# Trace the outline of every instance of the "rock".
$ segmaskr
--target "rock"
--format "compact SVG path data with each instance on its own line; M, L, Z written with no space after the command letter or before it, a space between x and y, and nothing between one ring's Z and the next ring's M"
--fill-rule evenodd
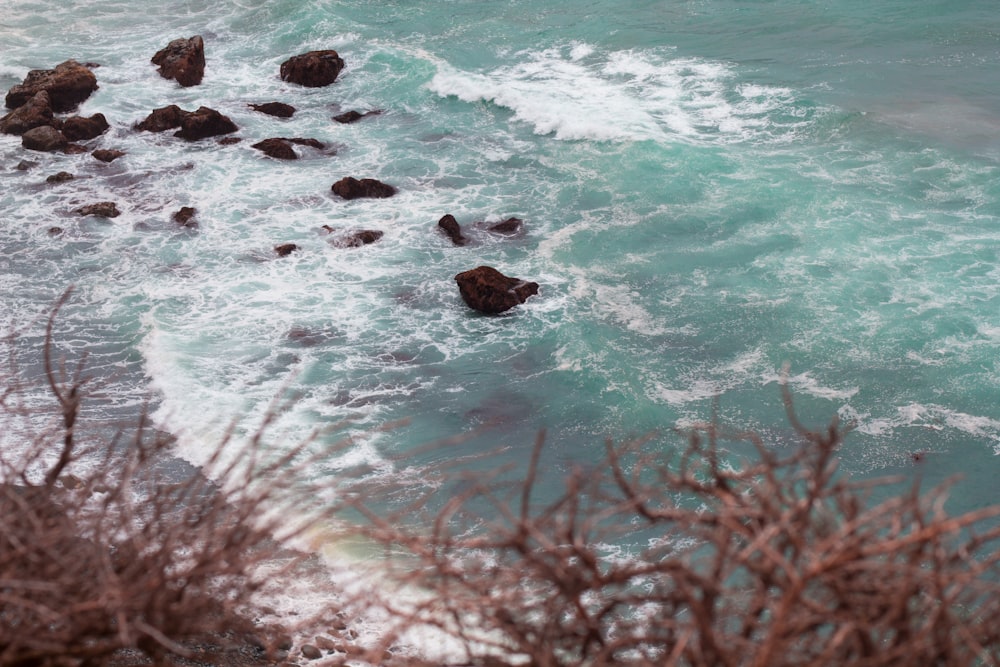
M40 91L48 91L52 110L56 112L67 112L72 110L89 97L92 92L98 88L96 77L87 67L73 60L69 60L50 70L30 70L22 84L10 88L4 102L7 108L15 109L25 104Z
M179 225L188 228L198 228L198 223L193 219L196 213L196 209L192 207L184 207L173 213L172 220Z
M119 216L120 212L114 202L99 202L76 209L76 213L82 216L88 216L93 215L108 218L113 218Z
M318 636L314 638L314 645L321 650L331 651L339 649L339 645L336 641L324 636Z
M135 129L142 131L157 132L161 132L180 127L183 117L190 113L183 110L176 105L170 105L166 107L155 109L142 121L135 126Z
M280 65L280 76L282 80L308 87L322 87L333 83L345 65L343 60L335 50L317 50L294 56Z
M284 257L298 250L300 247L293 243L284 243L286 244L281 244L274 247L275 251L279 257Z
M501 222L486 226L489 232L491 232L506 235L514 235L520 232L523 226L523 222L520 218L512 217ZM480 223L479 224L485 225L488 223Z
M239 137L225 137L218 140L216 144L223 145L231 145L240 143L243 139Z
M367 198L385 198L393 196L397 191L394 187L374 179L367 178L358 180L352 177L346 177L333 184L331 188L334 193L344 199Z
M194 112L188 113L181 118L180 129L174 136L191 141L209 137L227 134L238 131L238 127L226 116L215 110L207 107L200 107Z
M296 110L294 106L278 102L271 102L262 104L249 104L248 106L254 110L272 116L283 118L289 118L293 116Z
M79 144L73 143L68 143L63 149L62 151L64 154L71 155L87 153L89 149L85 146Z
M64 233L63 228L56 226L48 228L47 233L51 236L58 236Z
M62 171L51 175L46 178L46 183L62 183L74 179L74 175L68 172Z
M284 141L298 145L306 146L320 150L325 148L325 144L313 138L282 138Z
M321 658L323 655L319 648L310 644L306 644L301 647L300 651L303 657L309 660L315 660Z
M462 298L469 307L484 313L495 314L503 312L526 301L527 298L538 293L539 284L506 276L492 267L482 266L455 275Z
M367 116L380 115L383 111L379 109L377 110L373 110L363 113L353 110L332 117L332 120L343 124L347 124L355 122Z
M22 160L16 165L15 169L19 171L27 171L36 166L38 163L26 160Z
M333 240L332 244L337 247L344 248L359 247L374 243L383 237L384 233L378 230L360 230L343 235Z
M456 219L452 215L448 214L439 219L438 225L452 241L454 245L461 246L466 244L468 240L462 233L460 226Z
M71 141L80 141L92 139L98 137L109 129L109 125L104 115L100 113L98 113L88 118L76 116L64 119L61 130L64 136Z
M201 36L195 36L187 39L175 39L153 56L150 62L159 66L158 71L163 78L174 79L183 87L188 87L200 84L204 75L205 63L204 44Z
M120 157L121 157L127 154L125 152L118 150L99 149L93 151L91 154L94 158L105 163L109 163Z
M22 136L22 146L27 149L39 151L50 152L63 149L67 146L68 142L64 135L58 130L50 126L40 126L27 131Z
M298 156L286 140L279 138L269 138L255 144L252 147L263 152L267 155L276 159L291 160L298 159Z
M41 90L24 104L0 119L0 132L7 134L20 135L33 128L47 125L55 127L59 124L54 118L49 95L47 91Z

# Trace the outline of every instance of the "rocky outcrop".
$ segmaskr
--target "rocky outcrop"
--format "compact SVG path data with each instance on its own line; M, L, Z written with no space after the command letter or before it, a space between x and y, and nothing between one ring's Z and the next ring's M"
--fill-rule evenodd
M335 50L317 50L294 56L281 64L280 69L280 76L282 80L308 87L323 87L333 83L345 65L344 61Z
M114 202L98 202L98 203L87 205L75 210L78 215L85 216L98 216L108 218L113 218L119 216L120 212Z
M351 177L346 177L333 184L330 188L335 194L344 199L367 198L387 198L393 196L396 192L396 188L375 179L366 178L358 179Z
M88 117L75 116L65 119L62 124L61 130L64 136L70 141L82 141L95 138L107 131L110 127L104 115L99 113L87 118Z
M187 113L181 117L180 130L173 135L190 141L237 132L239 128L228 117L213 109L206 107L201 107L194 112Z
M195 36L187 39L175 39L153 56L150 62L159 66L158 71L163 78L174 79L183 87L188 87L200 84L204 76L205 64L204 44L201 36Z
M27 131L22 136L22 146L27 149L46 152L50 152L64 149L68 144L66 137L58 130L50 126L40 126Z
M252 145L253 148L258 150L273 158L285 160L294 160L298 159L298 155L287 141L280 138L269 138Z
M299 246L293 243L287 243L283 244L275 245L274 249L279 257L285 257L298 250Z
M188 113L176 105L168 105L170 106L155 109L142 121L135 125L135 129L140 131L157 132L161 132L180 127L182 118Z
M296 110L294 106L278 102L271 102L262 104L249 104L248 106L254 110L272 116L282 118L289 118L293 116Z
M120 157L124 156L126 153L120 150L106 149L99 149L93 151L91 154L94 158L105 163L109 163Z
M342 124L347 124L355 122L367 116L380 115L383 110L377 109L362 113L354 110L352 110L332 117L332 120Z
M455 276L462 298L469 307L486 314L497 314L525 302L527 298L538 293L539 284L506 276L499 271L489 266L482 266L460 273Z
M439 220L438 225L456 246L463 246L467 244L468 240L462 233L461 228L454 216L447 214Z
M47 125L57 127L58 121L54 118L49 95L47 91L42 90L37 93L24 104L15 109L0 119L0 132L7 134L20 135L33 128Z
M49 95L52 110L56 112L70 112L90 96L98 87L96 77L89 68L73 60L69 60L50 70L31 70L22 83L11 88L6 95L5 102L6 107L14 109L24 105L39 92L46 91Z

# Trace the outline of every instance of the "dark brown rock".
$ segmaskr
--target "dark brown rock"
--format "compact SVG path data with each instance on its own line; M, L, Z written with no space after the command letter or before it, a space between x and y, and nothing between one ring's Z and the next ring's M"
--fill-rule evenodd
M306 146L317 149L325 149L325 144L313 138L281 138L285 141L293 144Z
M63 121L61 131L68 140L73 141L82 141L92 139L98 137L109 129L109 125L104 115L99 113L88 118L79 116L75 116L68 118Z
M224 137L218 140L216 144L223 145L232 145L237 144L242 142L242 138L238 137Z
M173 136L191 141L235 132L239 129L228 117L213 109L206 107L202 107L181 117L181 129Z
M366 245L374 243L383 237L384 233L378 230L360 230L345 234L333 240L332 244L337 247L344 248L360 247Z
M38 165L38 163L26 160L22 160L16 165L15 169L19 171L27 171Z
M62 150L63 154L72 155L87 153L89 149L85 146L79 144L73 143L68 143Z
M58 121L54 119L49 96L47 91L41 90L24 104L0 119L0 132L7 134L20 135L27 131L36 127L47 126L58 127Z
M487 230L491 232L506 235L514 235L520 232L523 226L523 222L520 218L512 217L503 221L487 226ZM485 225L487 223L481 223Z
M181 86L188 87L200 84L203 78L205 67L204 43L201 36L196 36L186 39L182 38L171 41L167 46L156 53L151 60L153 64L158 65L159 74L164 78L176 80Z
M198 228L198 223L193 219L196 213L196 209L192 207L184 207L173 213L172 220L180 226L191 228Z
M506 276L492 267L482 266L460 273L455 276L462 298L469 307L484 313L495 314L503 312L526 301L527 298L538 293L539 284Z
M280 76L282 80L309 87L322 87L333 83L345 65L343 60L335 50L318 50L294 56L280 65Z
M291 160L298 159L298 156L286 140L279 138L269 138L255 144L252 147L263 152L267 155L276 159Z
M25 104L40 91L44 90L48 92L52 110L56 112L67 112L72 110L89 97L92 92L98 88L96 77L87 67L71 59L50 70L31 70L23 82L11 88L6 95L5 102L6 107L13 109Z
M438 225L452 241L454 245L461 246L465 245L468 241L462 233L461 228L454 216L447 214L439 220Z
M385 198L393 196L397 191L394 187L374 179L356 179L352 177L346 177L333 184L331 188L334 193L343 199L368 198Z
M289 118L293 116L296 110L294 106L278 102L271 102L262 104L249 104L248 106L254 110L272 116L283 118Z
M27 149L32 150L48 152L64 149L68 143L64 135L58 130L50 126L40 126L27 131L22 136L22 146Z
M46 183L62 183L74 179L74 175L68 172L62 171L51 175L46 178Z
M113 218L119 216L120 212L114 202L99 202L76 209L76 213L82 216L88 216L93 215L108 218Z
M379 109L362 113L355 110L349 111L332 117L332 120L342 124L347 124L355 122L365 117L375 115L380 115L383 111Z
M189 114L176 105L169 105L169 106L153 110L146 118L135 126L135 129L142 131L157 132L161 132L180 127L182 119Z
M127 154L123 151L111 149L99 149L93 151L91 154L94 158L105 163L109 163L120 157L121 157Z
M322 651L316 646L309 644L305 644L300 648L301 655L308 660L315 660L321 658L323 655Z
M281 244L274 247L275 251L279 257L284 257L298 250L300 247L293 243L284 243L286 244Z
M51 236L58 236L64 233L63 228L56 226L48 228L47 233Z

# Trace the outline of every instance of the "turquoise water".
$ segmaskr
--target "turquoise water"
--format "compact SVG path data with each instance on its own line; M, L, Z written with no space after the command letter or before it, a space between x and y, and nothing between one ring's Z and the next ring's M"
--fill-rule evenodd
M398 454L461 434L465 439L419 459L451 459L504 446L500 461L523 462L539 428L547 429L546 483L554 484L569 465L597 461L606 438L620 439L710 418L714 400L725 422L763 432L777 445L791 443L777 382L785 362L802 419L821 426L837 415L857 424L841 451L844 469L865 476L894 473L936 481L962 473L951 502L956 511L997 501L993 479L1000 442L1000 67L1000 22L993 3L896 1L482 2L191 1L66 3L7 0L0 21L0 87L16 85L31 68L50 67L68 58L97 62L100 88L79 113L105 113L113 129L91 145L128 152L110 165L85 156L26 155L16 137L0 136L0 326L20 328L30 376L45 311L69 283L76 289L60 320L59 348L70 356L87 349L92 372L105 380L89 409L116 419L129 418L148 397L159 425L179 436L179 453L197 463L234 420L250 432L279 395L295 394L269 441L275 449L320 429L322 441L353 433L357 445L328 468L361 461L392 475ZM244 143L225 147L133 132L130 125L166 104L216 107L239 124ZM452 276L482 263L541 284L539 295L501 317L478 316L463 305ZM204 36L208 64L203 85L185 90L159 77L148 60L167 40L196 34ZM278 65L294 53L336 48L348 64L335 85L303 89L280 81ZM271 136L316 137L337 151L308 152L294 164L265 159L248 145ZM345 202L332 197L329 185L344 176L376 177L400 188L393 199ZM320 228L384 230L381 241L362 249L335 248ZM71 209L99 200L116 200L124 215L109 221L75 218ZM452 213L476 242L458 249L436 230L436 221ZM523 218L526 233L511 239L488 234L473 222ZM287 121L254 113L247 103L292 103L299 111ZM182 206L197 207L198 232L177 230L169 215ZM353 125L334 124L329 117L349 109L385 111ZM78 177L61 185L44 184L45 176L65 169ZM302 250L279 260L271 247L288 241ZM24 158L39 164L27 172L13 169Z

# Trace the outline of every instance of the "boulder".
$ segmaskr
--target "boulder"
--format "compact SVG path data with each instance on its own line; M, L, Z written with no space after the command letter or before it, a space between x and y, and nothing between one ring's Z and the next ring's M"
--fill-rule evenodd
M74 175L68 172L62 171L51 175L46 178L46 183L62 183L74 179Z
M174 79L183 87L195 86L201 83L204 73L205 65L204 44L201 36L196 36L186 39L182 38L173 40L164 48L159 51L152 57L151 62L159 66L158 71L163 78Z
M461 228L454 216L447 214L439 220L438 225L452 241L455 246L463 246L469 241L462 233Z
M142 131L157 132L161 132L180 127L183 117L190 113L183 110L176 105L170 105L166 107L155 109L142 121L135 125L135 129Z
M300 247L293 243L286 243L284 244L280 244L274 247L275 251L279 257L285 257L298 250Z
M120 150L106 149L99 149L93 151L91 154L94 158L105 163L109 163L120 157L124 156L126 153Z
M278 102L271 102L262 104L249 104L248 106L254 110L265 114L281 118L289 118L293 116L296 110L294 106Z
M333 184L331 190L340 197L348 200L358 198L385 198L393 196L397 191L394 187L374 179L365 178L360 180L352 177L346 177Z
M331 242L335 247L346 248L359 247L374 243L383 237L384 232L377 230L359 230L342 235L338 237Z
M323 657L322 651L316 646L309 644L305 644L300 649L302 657L308 660L316 660Z
M93 215L108 218L113 218L121 215L114 202L101 202L84 206L74 211L81 216L88 216Z
M506 235L514 235L519 233L523 227L523 221L517 217L512 217L500 222L490 225L487 223L476 223L486 227L489 232Z
M47 91L43 90L37 93L23 105L18 107L2 118L0 118L0 132L15 135L21 135L28 130L46 125L56 127L59 123L54 118L49 95Z
M484 313L495 314L503 312L526 301L527 298L538 293L539 284L506 276L492 267L482 266L455 275L462 298L469 307Z
M22 83L11 88L6 95L5 102L6 107L14 109L24 105L40 91L48 91L52 110L56 112L70 112L90 96L92 92L98 88L96 77L89 68L73 60L69 60L58 65L53 70L31 70Z
M308 87L321 87L333 84L345 64L343 60L335 50L317 50L294 56L281 64L280 69L280 76L282 80Z
M213 109L206 107L201 107L194 112L187 113L181 117L180 130L173 136L192 141L209 137L232 133L238 131L238 127L228 117Z
M193 219L196 213L196 209L192 207L184 207L173 213L172 220L179 225L188 228L197 228L198 224L196 220Z
M342 124L347 124L355 122L365 117L375 115L380 115L383 110L377 109L362 113L355 110L352 110L332 117L332 120Z
M298 159L298 156L286 140L279 138L269 138L252 145L252 147L263 152L267 155L276 159L291 160Z
M63 149L67 146L68 142L64 135L58 130L50 126L40 126L27 131L22 136L22 146L27 149L39 151L50 152Z
M61 130L64 136L71 141L79 141L92 139L98 137L109 129L109 125L104 115L99 113L88 118L79 116L75 116L65 119L63 122Z
M325 148L325 144L313 138L282 138L282 140L293 144L311 147L319 150Z

